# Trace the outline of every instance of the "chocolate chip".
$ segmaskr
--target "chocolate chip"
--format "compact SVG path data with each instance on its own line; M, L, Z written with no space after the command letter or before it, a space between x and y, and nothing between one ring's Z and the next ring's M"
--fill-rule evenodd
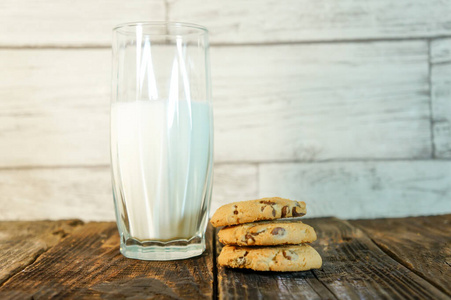
M290 210L289 206L285 206L282 208L281 217L282 218L283 218L287 216L287 215L290 211Z
M262 204L270 205L274 205L277 203L267 200L263 200L259 202Z
M245 259L244 257L239 257L236 259L236 263L239 265L244 265L246 260Z
M263 212L265 208L264 205L262 208L261 206L261 211Z
M238 211L236 210L233 212L236 216L238 213Z
M292 210L292 216L295 217L302 216L305 214L301 212L301 210L300 208L298 213L297 208L299 207L294 207Z
M288 260L291 260L293 258L291 256L287 255L286 251L284 250L283 249L282 253L284 257Z
M250 252L246 251L245 252L243 257L246 257L249 253Z
M233 212L236 216L238 213L237 206L236 205L232 206L234 207L234 212Z
M250 233L252 236L256 236L266 231L267 230L262 230L262 231L251 233Z
M276 215L276 211L273 207L272 210L272 214L274 218Z
M245 235L245 239L246 241L251 240L254 244L255 242L255 241L254 237L250 234L249 233Z
M272 235L284 235L285 233L285 229L280 227L275 227L271 232Z

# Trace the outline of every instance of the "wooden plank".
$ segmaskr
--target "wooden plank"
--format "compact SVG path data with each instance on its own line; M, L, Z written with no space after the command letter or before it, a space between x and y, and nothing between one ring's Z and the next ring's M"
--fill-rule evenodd
M265 47L221 47L212 49L213 88L215 109L215 162L279 161L302 160L396 158L424 158L432 156L429 113L428 50L426 42L407 42L271 46ZM9 58L0 62L0 107L2 114L0 125L0 167L32 166L109 165L109 143L110 51L106 49L73 50L0 50L0 56Z
M12 221L6 222L0 222L0 286L9 278L29 265L34 262L37 257L55 245L76 228L80 226L83 222L76 220L69 220L65 221L61 221L51 222L53 221L17 222Z
M319 299L336 299L335 295L331 293L325 285L317 279L314 273L310 271L304 272L275 273L271 272L255 272L251 270L239 269L230 269L217 265L218 295L218 299ZM222 244L216 238L216 256L222 251Z
M82 165L105 164L109 163L109 111L111 54L109 50L89 49L91 50L0 50L0 56L9 58L0 60L0 108L1 112L0 133L0 166L9 166Z
M215 160L224 162L237 161L243 162L328 160L333 159L428 158L432 156L430 121L427 45L423 42L381 42L369 43L270 46L266 47L221 47L212 49L213 96L215 103Z
M362 228L379 247L393 258L417 274L431 282L449 296L451 296L451 272L449 256L451 252L451 215L449 215L395 219L357 220L349 222L353 225Z
M1 193L0 206L5 208L0 211L0 220L23 220L80 218L84 220L114 220L114 208L111 190L111 176L107 167L92 167L90 168L65 168L0 170L0 187Z
M391 217L451 213L451 192L449 185L451 178L451 161L429 161L401 161L379 162L340 162L300 164L293 163L281 164L261 164L259 171L259 192L261 197L278 196L307 201L308 217L333 215L342 218L366 218Z
M431 42L431 87L432 109L433 135L434 136L435 156L439 158L451 158L451 72L451 38L446 39L440 39Z
M170 20L184 20L204 24L211 30L211 40L215 43L252 43L275 42L326 41L357 39L384 39L430 37L450 34L451 7L447 1L433 0L417 0L413 2L406 0L391 1L387 0L364 2L356 0L338 1L319 0L321 1L293 0L281 2L276 0L254 1L204 1L200 0L194 1L170 0L168 12Z
M204 2L199 0L190 2L173 0L169 2L168 19L175 21L189 21L203 24L210 28L213 43L252 43L275 42L322 41L366 39L383 39L432 37L450 34L451 30L449 26L451 9L446 1L434 0L418 0L413 4L406 0L393 2L388 0L366 3L355 0L349 0L344 2L292 0L282 3L273 0L259 1L231 1L224 3L219 0ZM157 21L166 19L165 1L161 0L144 1L140 0L123 2L117 0L106 2L102 1L94 3L85 0L74 3L68 0L58 1L4 0L0 8L0 46L109 46L111 42L111 28L118 23L143 20Z
M304 222L314 227L318 234L318 239L315 247L323 258L323 269L314 271L317 278L327 286L329 290L339 298L358 299L449 299L448 296L426 281L388 256L373 243L367 235L347 222L333 218L324 219L308 219Z
M311 245L321 254L323 261L323 267L319 270L304 272L276 273L270 272L257 272L229 269L218 266L218 293L219 299L241 298L246 299L377 299L397 298L446 299L446 295L426 281L392 259L382 251L360 230L352 226L348 222L333 218L303 219L303 221L316 229L319 239ZM222 245L217 244L218 255Z
M430 61L432 64L447 63L451 62L451 38L438 38L440 39L435 39L431 41L430 46Z
M0 220L22 220L78 218L85 220L104 220L111 221L115 219L111 184L110 168L106 167L84 167L17 169L0 169L0 207L6 208L0 211ZM212 211L226 202L257 198L257 165L215 165L214 180L214 188L212 200Z
M258 166L254 164L240 164L224 165L223 164L215 166L214 177L214 181L212 201L210 212L212 214L221 206L227 203L252 199L258 199Z
M104 1L97 1L81 0L77 1L63 0L44 0L40 1L26 0L2 0L0 7L0 47L11 46L17 47L52 46L58 46L62 47L71 46L83 47L88 46L103 46L107 47L111 46L112 28L119 23L147 20L152 21L163 21L166 14L164 0Z
M159 298L182 299L211 299L213 295L213 284L212 229L208 231L206 252L199 257L183 260L163 262L134 260L126 258L119 253L119 237L115 223L88 223L38 258L35 263L13 277L0 287L0 298L33 298L46 299L50 298L93 299L105 298L113 299L129 297L137 299Z

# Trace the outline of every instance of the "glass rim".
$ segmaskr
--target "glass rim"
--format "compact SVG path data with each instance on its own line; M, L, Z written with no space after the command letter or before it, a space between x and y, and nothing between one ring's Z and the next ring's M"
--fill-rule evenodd
M121 34L136 34L136 31L132 30L128 31L121 29L130 28L135 28L138 26L162 27L185 28L194 29L198 31L196 32L185 34L172 34L162 33L164 34L156 33L143 33L143 35L167 36L182 35L182 36L191 35L201 35L208 34L208 29L204 26L193 23L185 22L158 21L138 21L136 22L131 22L121 23L113 27L113 32L117 32Z

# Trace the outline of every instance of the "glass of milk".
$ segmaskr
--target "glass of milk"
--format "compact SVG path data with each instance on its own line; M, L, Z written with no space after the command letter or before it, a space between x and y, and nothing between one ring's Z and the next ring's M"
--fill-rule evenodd
M211 98L208 31L204 26L185 23L151 22L119 24L113 31L113 65L111 119L111 151L112 181L117 223L121 241L120 250L125 257L147 260L167 260L182 259L200 255L205 249L205 234L211 197L213 165L213 120Z

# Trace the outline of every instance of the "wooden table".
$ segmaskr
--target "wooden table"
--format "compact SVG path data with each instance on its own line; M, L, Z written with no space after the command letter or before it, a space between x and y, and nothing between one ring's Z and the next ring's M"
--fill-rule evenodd
M202 256L187 260L164 262L152 262L127 259L118 252L119 239L115 223L83 223L77 220L62 221L0 222L0 299L64 299L68 298L83 299L204 299L212 298L229 299L387 299L451 299L451 215L428 217L346 221L335 218L304 219L317 230L318 240L313 245L323 257L323 269L313 271L285 273L258 272L228 269L216 266L215 259L222 246L215 240L215 229L209 228L207 233L208 243L207 250Z

